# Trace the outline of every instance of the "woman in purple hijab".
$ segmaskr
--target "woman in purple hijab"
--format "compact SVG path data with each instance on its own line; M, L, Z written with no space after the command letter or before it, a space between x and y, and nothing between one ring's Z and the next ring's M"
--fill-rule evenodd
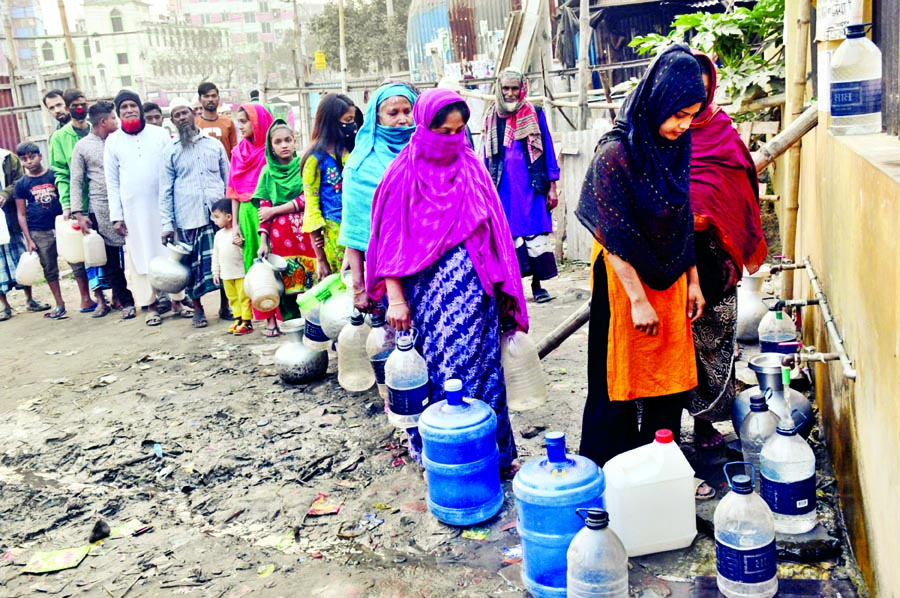
M500 450L501 473L510 475L517 454L507 409L505 385L500 360L500 318L512 319L521 330L528 331L528 320L521 279L509 228L498 194L483 164L466 144L465 128L470 112L460 95L444 88L426 91L415 103L414 118L417 127L408 146L403 149L386 171L373 199L372 234L367 254L367 285L370 296L377 301L388 294L388 322L397 330L417 329L417 347L427 362L432 391L431 402L443 400L443 383L455 377L463 381L465 396L482 399L494 409L498 417L497 439ZM417 429L409 429L410 453L421 464L421 439Z

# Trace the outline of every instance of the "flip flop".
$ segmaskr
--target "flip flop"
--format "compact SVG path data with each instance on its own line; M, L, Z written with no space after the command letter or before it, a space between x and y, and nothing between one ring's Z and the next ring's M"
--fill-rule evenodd
M58 307L47 313L42 317L56 320L65 319L67 318L66 309L62 307Z
M45 303L41 303L32 299L27 306L27 311L32 312L40 312L49 310L51 307L50 305Z
M696 488L695 493L695 500L700 501L707 501L713 499L717 495L716 489L710 486L705 482L703 482Z
M205 328L209 325L204 313L195 313L192 318L192 324L193 328L198 329Z
M713 451L719 449L726 443L723 435L717 431L710 435L695 434L695 439L694 443L696 448L701 451Z
M136 316L136 310L135 306L128 306L122 308L122 313L121 320L127 320L134 319Z
M274 338L280 336L280 331L277 327L273 328L266 327L262 333L264 337L270 338Z
M553 300L553 298L547 290L542 288L534 293L534 298L536 303L541 304L549 302Z
M152 327L161 325L162 321L161 316L157 313L148 313L145 319L145 324Z
M110 306L107 304L98 307L94 312L91 317L94 318L102 318L109 314L111 310Z
M177 317L188 318L192 318L196 312L193 308L182 305L182 307L178 310L173 312L173 316Z
M9 320L12 316L12 312L11 308L6 308L1 311L0 312L0 322L6 321Z
M94 303L93 306L86 308L82 308L78 311L81 313L90 313L95 311L98 305L97 303Z

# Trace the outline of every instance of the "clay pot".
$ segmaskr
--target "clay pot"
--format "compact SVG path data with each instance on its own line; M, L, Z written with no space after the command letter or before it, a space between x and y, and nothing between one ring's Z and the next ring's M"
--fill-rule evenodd
M329 361L327 351L314 351L302 343L305 324L303 317L283 322L280 329L287 335L287 340L276 352L274 357L276 370L284 383L289 384L300 384L322 379L326 374Z

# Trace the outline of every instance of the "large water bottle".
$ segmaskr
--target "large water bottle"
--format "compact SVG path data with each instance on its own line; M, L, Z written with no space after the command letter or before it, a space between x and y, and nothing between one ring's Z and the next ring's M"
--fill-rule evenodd
M385 364L385 381L388 392L388 420L395 426L401 428L417 427L420 416L430 402L430 385L426 361L414 348L412 332L398 333L396 340L396 350L388 358Z
M446 400L432 404L422 414L418 423L423 442L423 460L428 486L428 506L433 515L443 522L454 526L470 526L490 519L503 507L504 494L501 486L497 437L497 419L494 410L482 400L464 401L462 381L453 378L444 383Z
M373 371L366 352L366 343L370 330L363 315L354 310L349 323L344 328L339 335L337 344L338 364L338 381L341 387L350 392L361 392L370 388L375 382L375 375Z
M514 320L504 321L501 339L501 359L506 385L508 408L517 411L523 411L535 408L547 401L548 393L536 347L527 333L517 330Z
M727 463L723 468L731 490L720 502L715 511L714 520L716 547L717 583L719 591L728 598L769 598L775 595L778 589L774 519L769 507L753 490L751 478L744 473L737 474L732 479L728 475L728 468L735 466L753 465L745 462Z
M831 59L831 132L836 135L855 135L880 133L882 129L882 54L876 45L866 37L866 28L871 24L847 25L846 32L847 38L837 49Z
M332 346L333 342L324 332L321 325L320 318L321 303L315 303L313 307L305 312L305 331L302 343L314 351L324 351L328 349Z
M594 462L587 458L566 453L564 433L551 431L545 435L547 453L545 457L536 457L523 465L513 480L517 514L516 523L523 549L522 580L527 590L537 598L566 597L567 551L573 538L584 526L576 512L576 508L604 508L605 475Z
M808 532L816 526L817 518L815 455L805 440L797 434L799 427L795 424L791 416L781 418L775 434L765 444L760 455L760 493L773 513L776 532L788 534L798 534ZM784 376L789 376L789 370L784 367Z
M385 365L388 358L395 349L395 330L386 324L386 317L384 309L380 308L373 312L371 319L371 329L366 342L366 351L375 374L376 382L380 396L386 401L388 397L387 388L385 381Z
M796 352L796 345L792 344L797 340L797 333L796 328L792 320L784 314L783 310L771 310L761 320L758 330L760 349L761 353L777 353L788 354Z
M589 509L576 509L585 522L585 528L578 532L569 547L567 554L567 598L629 598L628 571L628 557L622 542L609 526L609 517L605 510L593 508ZM582 513L587 513L586 519Z
M779 417L771 411L769 411L767 402L772 394L772 389L766 389L766 395L757 394L750 398L750 412L744 420L740 430L741 446L744 460L752 464L754 476L754 490L759 491L759 478L760 454L765 443L776 433L776 429L779 423Z

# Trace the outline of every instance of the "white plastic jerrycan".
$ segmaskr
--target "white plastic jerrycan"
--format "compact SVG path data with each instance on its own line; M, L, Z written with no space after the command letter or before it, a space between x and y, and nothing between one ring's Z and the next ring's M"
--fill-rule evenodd
M654 442L619 455L607 462L603 469L606 479L606 507L609 514L610 526L622 541L630 557L683 548L691 545L696 535L694 471L675 442L671 430L658 430Z

